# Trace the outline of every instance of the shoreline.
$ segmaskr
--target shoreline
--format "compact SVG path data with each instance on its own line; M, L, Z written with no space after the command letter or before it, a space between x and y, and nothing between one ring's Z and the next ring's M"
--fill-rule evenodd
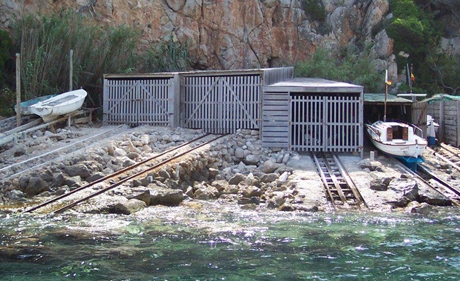
M30 135L17 144L0 152L0 173L15 163L25 163L33 159L31 167L21 164L22 169L15 173L17 174L26 169L31 176L27 180L23 174L3 180L1 192L4 213L10 204L27 204L48 199L71 190L73 185L81 186L97 174L100 178L121 167L131 165L150 155L154 155L187 139L191 139L202 133L198 130L145 126L130 128L126 126L117 127L81 126L61 129L54 133L47 131ZM219 202L255 210L265 208L283 211L316 212L334 212L327 198L321 180L310 157L302 153L282 151L274 151L261 147L257 131L240 130L227 140L215 145L210 151L204 152L202 162L209 169L216 169L214 177L194 178L189 176L185 184L179 179L159 179L154 186L139 186L153 191L159 188L171 189L165 181L176 186L171 188L183 190L184 199L171 205L175 205L204 200L219 200ZM378 154L373 162L368 158L361 159L358 155L340 154L339 158L363 197L371 212L410 212L427 214L433 210L434 204L427 204L436 200L446 205L445 200L440 200L421 183L417 182L400 169L399 164L384 156ZM84 207L76 207L77 211L93 213L109 213L114 210L108 205L123 204L133 199L132 187L125 186L115 190L109 195L99 196ZM131 214L148 207L137 202L135 209L126 211L126 206L122 207L122 213ZM450 178L455 178L458 173L438 163L438 173L449 170ZM38 174L33 184L42 186L39 192L32 191L30 180ZM439 160L427 155L426 162L434 166ZM52 157L43 163L35 163L43 154ZM386 187L372 188L383 182L387 182ZM60 185L53 181L57 177L63 177ZM106 135L97 136L110 129L114 132ZM71 174L77 167L81 169L80 174ZM271 175L271 179L262 181L261 177ZM76 148L72 153L65 150L69 147ZM95 208L102 203L106 204L106 208ZM24 208L9 209L14 213ZM234 179L237 174L240 179L236 184ZM132 192L122 195L116 195L125 193L128 188ZM97 141L92 139L96 135ZM208 170L202 173L209 174Z

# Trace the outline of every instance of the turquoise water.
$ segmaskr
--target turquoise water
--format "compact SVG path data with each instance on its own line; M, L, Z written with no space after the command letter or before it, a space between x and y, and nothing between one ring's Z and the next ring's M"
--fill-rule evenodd
M168 215L155 216L155 210L138 217L91 215L39 216L29 215L0 215L0 280L460 280L460 213L453 209L426 216L406 214L305 214L278 212L258 213L251 211L240 212L182 211L181 216L175 216L176 209L170 209Z

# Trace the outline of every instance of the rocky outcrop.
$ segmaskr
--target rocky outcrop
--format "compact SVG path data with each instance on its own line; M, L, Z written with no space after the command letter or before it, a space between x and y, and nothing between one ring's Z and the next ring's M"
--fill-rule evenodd
M194 62L194 67L198 69L233 69L281 66L304 59L319 47L327 47L336 51L341 47L347 46L357 41L364 42L373 39L370 30L388 14L389 7L388 0L342 1L325 0L317 3L324 7L325 13L322 20L313 20L311 8L302 1L265 0L261 1L252 0L236 1L228 0L206 1L174 0L99 1L95 0L77 1L36 1L4 0L0 7L0 24L5 28L10 28L15 16L20 17L27 13L39 13L43 14L58 13L65 9L71 9L84 15L89 19L100 24L116 26L124 24L139 29L143 37L143 48L156 43L172 40L183 43L188 42ZM379 54L391 53L391 42L382 33L376 40L379 46L376 50Z

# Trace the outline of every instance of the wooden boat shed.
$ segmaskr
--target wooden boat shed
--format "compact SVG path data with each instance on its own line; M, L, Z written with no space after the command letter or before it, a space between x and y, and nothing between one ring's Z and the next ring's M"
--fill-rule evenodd
M128 124L132 126L145 125L165 126L198 129L211 133L233 133L238 129L250 129L259 130L262 142L265 147L301 151L332 151L337 152L362 151L363 131L363 88L359 86L320 79L302 78L293 78L295 70L291 67L265 69L220 71L201 71L145 74L104 74L103 109L103 121L105 125Z
M272 147L279 147L297 151L359 152L363 153L363 87L345 83L315 78L296 78L275 83L264 87L263 92L262 141L265 146Z
M431 115L435 122L439 123L439 128L436 137L439 142L443 142L458 147L460 146L460 97L446 94L438 94L414 104L414 111L416 120L423 120L423 122L418 122L426 125L427 115Z

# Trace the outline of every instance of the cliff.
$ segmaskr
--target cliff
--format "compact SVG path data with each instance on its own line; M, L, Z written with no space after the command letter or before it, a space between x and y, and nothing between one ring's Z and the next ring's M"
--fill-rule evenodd
M326 46L336 52L342 47L347 45L372 41L374 45L373 51L378 59L375 64L390 68L390 74L396 75L396 67L391 58L392 52L392 42L384 31L372 36L372 28L389 15L389 0L321 0L321 6L324 17L318 20L315 16L314 6L305 3L315 2L318 7L319 1L291 0L119 0L4 0L0 7L0 23L3 28L9 28L15 16L20 17L27 13L39 13L43 14L58 13L65 9L72 9L87 16L88 20L95 21L104 25L127 25L141 30L144 46L172 39L182 42L188 41L196 69L227 69L273 67L292 64L296 61L303 60L318 48Z

